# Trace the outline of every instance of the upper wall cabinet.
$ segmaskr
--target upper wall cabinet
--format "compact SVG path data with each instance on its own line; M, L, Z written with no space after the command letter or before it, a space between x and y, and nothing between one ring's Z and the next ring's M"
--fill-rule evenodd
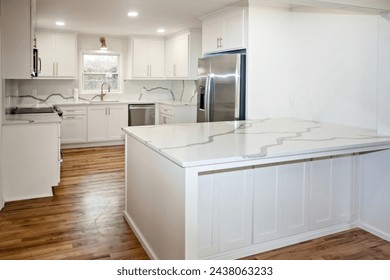
M132 74L130 78L136 78L159 79L164 78L164 66L165 48L165 44L164 40L159 39L145 38L133 38L131 41L131 56L132 62L129 68L132 69Z
M62 33L38 32L36 34L39 59L39 77L44 78L52 78L75 79L77 75L77 39L76 34Z
M190 31L192 32L187 32L176 35L167 39L165 46L165 74L166 78L171 79L197 79L197 74L198 58L201 57L201 31Z
M205 17L203 18L202 29L202 49L203 53L213 53L246 48L247 44L247 8L241 7L222 11Z
M2 59L3 79L30 79L32 74L33 46L35 15L35 0L1 0L1 18L2 22L1 26L2 30L1 32L2 52Z

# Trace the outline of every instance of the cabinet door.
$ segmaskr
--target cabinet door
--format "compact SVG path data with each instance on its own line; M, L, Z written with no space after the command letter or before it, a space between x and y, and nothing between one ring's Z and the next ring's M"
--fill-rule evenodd
M184 34L166 41L166 64L165 73L166 77L177 78L187 78L189 74L188 72L189 62L189 34Z
M32 48L31 41L32 37L31 30L32 26L31 22L32 18L31 11L35 10L35 2L28 0L1 0L1 24L2 64L2 79L31 79L32 63Z
M219 248L220 252L224 252L248 246L251 244L252 238L252 200L253 194L252 169L239 169L235 171L219 173L215 174L216 185L219 189L220 204L219 223Z
M174 124L175 122L174 117L170 115L162 114L160 114L160 124Z
M88 126L87 124L88 129L87 136L88 142L93 142L106 141L107 137L107 117L108 111L107 106L99 105L95 105L91 106L88 106L88 122L87 120Z
M133 77L138 78L144 78L148 77L149 73L148 58L148 41L144 39L133 39L133 49L132 58L133 56L132 65L133 69L132 67L133 72L132 73Z
M198 257L205 257L228 251L245 247L251 245L252 235L252 199L253 195L252 178L252 170L245 168L240 168L227 172L208 173L199 175L198 202Z
M61 143L63 144L74 143L82 143L86 142L86 115L77 115L73 116L64 116L62 121L61 124Z
M214 52L219 51L219 38L222 38L223 34L223 21L218 19L218 20L205 21L203 24L202 31L202 49L203 53Z
M310 170L311 183L310 186L310 219L311 229L317 229L350 221L353 213L353 207L352 203L353 199L354 161L354 157L348 156L338 157L316 160L311 161Z
M188 77L189 73L188 74L189 60L189 36L186 34L177 38L175 43L176 47L175 49L176 51L176 59L174 68L175 72L175 77L184 78Z
M175 54L176 48L176 42L175 38L171 38L173 39L169 39L166 41L165 50L165 76L169 78L174 77L175 71L174 71L176 60Z
M149 77L156 78L164 78L165 74L164 67L165 69L165 63L164 65L165 57L165 50L164 41L160 40L150 40L149 43L149 73Z
M111 105L108 109L108 113L107 136L107 140L110 141L119 140L124 139L124 134L122 130L123 127L127 127L128 115L127 107L126 105L122 105L114 106L116 105Z
M40 70L38 75L41 77L53 77L55 74L55 35L48 33L36 33L38 53L40 61L39 66L39 70Z
M59 77L76 77L76 59L77 55L76 38L74 35L60 34L62 35L56 35L56 75Z
M254 243L259 243L277 239L283 237L305 232L309 228L308 217L307 165L304 163L300 163L272 165L259 167L254 169L254 239Z
M245 21L244 23L245 17L245 10L239 10L226 15L224 19L224 35L222 39L221 46L222 49L225 50L245 48L246 47L245 36L246 32L245 31Z

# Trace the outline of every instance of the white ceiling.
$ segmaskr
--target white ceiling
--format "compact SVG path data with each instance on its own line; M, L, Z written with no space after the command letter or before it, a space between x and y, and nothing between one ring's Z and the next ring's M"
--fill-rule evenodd
M75 31L82 33L98 34L103 35L124 35L135 34L158 35L156 31L159 28L166 28L165 36L188 28L199 28L201 24L199 17L241 1L237 0L36 0L37 4L37 28L46 29L59 29ZM131 10L135 10L139 12L138 18L128 18L127 13ZM67 24L63 27L56 27L55 22L59 20L63 21Z

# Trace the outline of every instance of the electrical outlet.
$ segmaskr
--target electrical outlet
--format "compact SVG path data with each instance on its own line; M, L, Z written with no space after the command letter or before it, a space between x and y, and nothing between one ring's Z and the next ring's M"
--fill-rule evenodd
M32 96L37 96L37 91L38 90L34 89L32 91Z

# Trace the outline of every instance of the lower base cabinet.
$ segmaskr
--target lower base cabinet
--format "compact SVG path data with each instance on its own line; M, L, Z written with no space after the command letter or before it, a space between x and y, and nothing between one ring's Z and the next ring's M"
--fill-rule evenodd
M196 108L195 104L187 104L175 105L163 104L159 104L159 124L163 125L166 124L190 123L192 123L196 122Z
M51 123L33 123L9 125L3 125L2 145L3 149L2 159L3 165L3 175L2 182L4 201L11 201L52 196L52 187L57 186L60 180L60 163L61 159L60 152L60 121Z
M61 144L85 143L87 140L87 111L86 106L61 106L61 110L63 111L63 118L61 124Z
M308 160L282 164L271 164L263 166L257 166L226 172L211 172L199 174L198 186L198 258L217 257L225 252L247 247L330 227L353 221L355 212L353 203L355 194L354 188L356 164L355 155Z
M127 126L128 114L127 105L121 104L119 105L96 105L88 106L88 121L87 125L88 129L87 135L87 142L93 142L116 141L124 139L124 134L121 128Z

